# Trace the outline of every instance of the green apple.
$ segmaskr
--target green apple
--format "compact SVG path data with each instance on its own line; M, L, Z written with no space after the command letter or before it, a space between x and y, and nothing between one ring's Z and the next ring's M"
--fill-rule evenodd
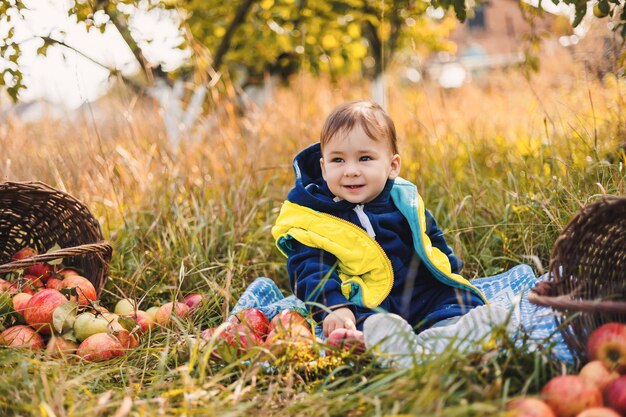
M156 319L156 312L159 310L160 306L152 306L146 310L146 312L152 319L154 322Z
M101 316L97 316L92 313L86 312L77 316L74 322L74 333L77 340L81 341L94 334L107 332L108 330L109 321L105 318Z
M114 313L121 315L130 315L134 313L136 309L136 301L126 298L118 301L115 306Z

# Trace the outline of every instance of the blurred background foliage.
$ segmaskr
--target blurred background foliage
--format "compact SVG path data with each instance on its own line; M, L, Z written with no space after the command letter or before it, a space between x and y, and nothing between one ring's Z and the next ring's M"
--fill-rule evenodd
M421 55L439 51L454 52L454 44L447 39L457 20L461 22L474 15L475 5L463 0L329 0L240 0L236 1L204 0L77 0L66 2L68 15L85 24L88 30L118 30L142 69L141 80L125 79L128 83L140 89L160 79L170 82L176 79L206 82L222 75L228 76L243 86L261 84L268 73L279 76L284 83L301 69L314 74L327 73L334 79L349 74L373 79L382 74L397 52L407 50ZM167 68L159 62L151 62L146 56L144 49L152 40L141 39L141 30L133 29L132 20L138 11L156 11L178 24L181 36L178 48L190 50L189 59L177 68ZM6 61L0 83L15 100L24 86L20 63L21 45L13 37L10 19L20 19L20 13L28 8L28 2L23 0L4 0L0 6L0 21L7 29L0 32L0 55ZM588 12L599 18L609 17L614 31L624 39L626 16L623 0L601 0L588 7L587 0L552 0L550 4L571 6L574 11L569 25L578 26ZM62 34L41 35L38 53L45 55L49 47L55 45L71 46L64 42ZM109 68L111 75L120 77L120 70ZM541 39L535 36L528 40L535 45ZM520 2L520 8L528 8L525 2ZM528 20L532 23L534 17L527 13Z

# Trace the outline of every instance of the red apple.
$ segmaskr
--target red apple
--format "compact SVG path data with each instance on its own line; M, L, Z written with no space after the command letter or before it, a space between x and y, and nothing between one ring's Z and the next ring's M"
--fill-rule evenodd
M604 398L607 406L613 409L625 417L626 413L626 376L622 376L611 383L605 388L604 394Z
M55 335L50 338L46 347L46 356L53 358L59 358L67 354L71 354L75 353L78 347L76 343L61 336L57 336Z
M247 352L251 348L262 344L263 343L262 339L258 336L246 326L242 324L228 323L228 325L222 333L218 334L218 338L220 338L230 345L237 348L240 354Z
M576 375L561 375L553 378L544 386L541 392L541 397L550 407L558 417L574 417L580 412L587 408L603 406L602 395L599 389L586 383L583 379Z
M45 263L37 263L27 268L24 275L31 275L40 279L44 284L50 277L54 276L55 266Z
M524 397L515 399L514 399L507 404L506 409L508 413L504 414L508 417L556 417L556 416L550 407L544 402L539 399L530 397Z
M299 313L294 310L284 310L274 316L270 322L269 328L269 332L278 327L287 328L294 325L307 325L306 319Z
M51 332L54 310L62 304L69 300L59 291L52 289L43 289L32 296L28 301L25 307L24 314L23 313L25 321L35 329L44 334L50 334Z
M52 277L47 280L45 285L47 289L48 288L55 289L60 291L63 287L63 281L60 279L53 277Z
M139 341L135 334L132 333L121 325L117 320L114 320L109 323L109 333L116 337L120 342L125 349L135 348L139 345Z
M32 257L36 255L37 255L37 251L34 249L29 247L25 247L19 250L20 251L15 252L11 259L12 261L16 261Z
M626 373L626 324L611 322L603 325L595 329L588 338L586 350L587 356L590 361L599 360L603 362L608 369L612 370L616 370L620 373Z
M327 344L339 349L352 350L356 354L362 354L365 350L365 346L363 334L361 331L342 328L338 328L331 332L326 341Z
M585 410L578 414L576 417L620 417L622 416L610 408L604 407L593 407Z
M85 360L93 362L98 362L105 361L124 354L125 350L124 348L118 339L112 335L107 333L98 333L90 336L83 341L79 346L77 352L78 356Z
M181 317L185 317L189 312L189 307L187 304L179 302L169 302L159 307L155 315L155 320L157 324L163 325L168 324L171 318L172 313L176 316Z
M75 275L81 275L75 269L69 268L64 268L56 272L57 275L61 277L61 279L68 277L66 276Z
M579 375L583 380L589 384L596 386L601 392L611 382L621 376L616 371L612 371L607 368L604 363L598 360L589 362L580 370Z
M12 298L13 307L16 312L22 315L23 315L26 308L26 306L28 302L32 297L32 295L27 293L22 292L14 295Z
M260 338L265 339L269 331L269 321L265 314L259 310L255 308L249 308L243 310L236 315L239 322L249 328L253 332Z
M203 340L208 341L212 338L215 333L217 329L216 327L212 328L208 328L202 331L200 336Z
M202 294L198 293L193 293L184 297L184 303L190 308L190 312L192 312L199 308L206 297Z
M301 342L310 343L315 339L308 325L295 324L287 328L285 328L278 326L271 330L267 335L266 342L270 346L279 340L293 342Z
M21 285L21 291L26 293L33 294L39 290L45 287L44 283L41 278L34 275L27 275L22 276L19 281Z
M15 284L0 278L0 292L6 291L11 295L16 294L18 291L17 287Z
M78 275L71 275L62 280L62 288L73 288L77 291L78 297L73 295L69 298L74 301L77 300L80 305L88 305L91 301L95 301L97 298L97 293L95 288L91 282L88 279Z
M42 349L45 345L42 336L29 326L23 325L15 325L4 330L0 335L0 345L19 348L36 349Z
M130 317L134 319L140 327L142 332L145 332L152 329L155 323L151 316L146 312L142 310L137 310L136 314L132 314Z

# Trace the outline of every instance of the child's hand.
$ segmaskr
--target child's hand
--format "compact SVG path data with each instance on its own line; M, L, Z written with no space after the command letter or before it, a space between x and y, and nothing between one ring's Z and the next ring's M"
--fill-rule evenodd
M348 308L340 308L333 311L329 314L326 317L323 321L323 334L327 337L330 333L336 329L345 328L345 329L356 330L356 320L354 315L352 311Z

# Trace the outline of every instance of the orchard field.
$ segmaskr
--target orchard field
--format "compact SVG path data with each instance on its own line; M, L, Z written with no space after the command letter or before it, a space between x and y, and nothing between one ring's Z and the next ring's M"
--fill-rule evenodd
M259 351L229 362L216 360L207 348L193 342L204 329L221 324L245 287L257 276L271 277L286 294L290 293L284 260L275 247L269 232L293 180L291 159L299 149L317 140L324 116L339 102L370 97L369 83L349 78L334 82L300 73L288 87L278 87L266 104L242 109L230 88L224 88L213 96L213 108L202 124L175 147L168 142L157 106L146 99L121 90L103 99L74 120L44 120L32 123L9 120L0 125L0 176L15 181L39 180L73 195L89 207L114 247L110 275L102 295L102 305L113 306L121 298L133 298L148 306L175 300L190 292L201 292L209 297L198 313L169 327L158 327L141 339L139 347L114 360L89 364L70 355L52 360L42 354L0 348L0 415L5 416L340 416L488 416L501 414L509 398L537 393L549 378L572 368L549 357L549 341L544 350L533 352L502 337L497 346L473 356L451 351L412 370L381 369L368 353L358 359L343 355L331 361L319 359L313 351L296 351L272 360ZM398 128L403 165L401 176L416 183L426 203L445 232L446 238L466 264L464 275L469 278L493 275L521 263L530 264L538 276L546 271L553 242L573 214L602 195L626 194L626 83L610 74L600 80L575 63L564 67L548 61L529 80L516 71L497 73L453 91L431 85L402 83L398 69L389 69L387 107Z

